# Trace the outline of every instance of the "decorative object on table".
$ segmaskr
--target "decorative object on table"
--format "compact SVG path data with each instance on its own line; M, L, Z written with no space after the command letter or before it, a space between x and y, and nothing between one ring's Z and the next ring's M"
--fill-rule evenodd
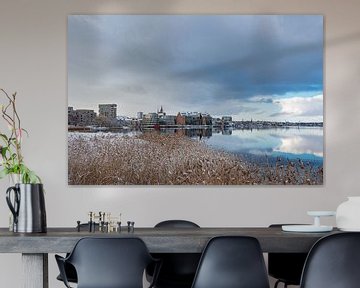
M333 230L333 226L321 225L320 222L320 217L330 216L334 216L337 214L333 211L308 211L307 214L314 217L314 223L311 225L282 225L282 229L283 231L292 232L328 232Z
M77 223L76 227L78 232L80 232L81 228L85 228L90 232L108 232L106 233L115 232L121 232L121 213L118 214L118 216L114 216L109 212L103 212L99 211L98 213L92 212L94 211L89 211L88 214L88 221L82 224L80 220L77 221Z
M128 232L131 233L135 232L134 231L134 227L135 223L134 221L127 221Z
M47 232L44 192L43 186L39 177L25 165L21 149L23 136L28 134L26 130L22 128L20 118L16 108L16 93L10 95L4 90L0 88L0 92L5 96L6 103L1 105L1 115L9 129L8 133L0 132L0 138L1 142L0 147L1 154L0 175L0 179L8 176L14 181L14 185L6 190L6 200L12 214L13 220L9 228L15 232L30 233L43 232Z
M68 185L323 185L323 180L323 15L68 15Z
M360 196L355 196L351 197L348 197L348 200L342 203L337 207L336 216L336 220L337 228L338 228L343 231L360 231Z

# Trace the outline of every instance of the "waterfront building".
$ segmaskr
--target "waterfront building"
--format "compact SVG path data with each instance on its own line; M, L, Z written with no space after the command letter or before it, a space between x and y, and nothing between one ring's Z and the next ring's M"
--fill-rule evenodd
M165 115L160 118L159 119L159 124L162 125L171 126L175 125L176 121L176 116L172 115Z
M232 117L230 116L223 116L222 119L223 122L232 122Z
M212 118L210 114L206 113L202 113L200 114L201 116L201 125L212 125Z
M186 118L184 114L179 112L177 115L175 121L177 126L178 125L186 125Z
M212 125L215 127L221 127L222 125L222 120L219 118L212 118Z
M162 105L159 111L158 109L158 113L157 111L159 118L166 116L166 114L163 109L163 107Z
M230 116L223 116L221 120L222 122L222 126L223 128L227 128L233 126L232 117Z
M167 115L164 110L162 105L160 109L160 110L157 111L157 113L159 121L159 125L167 126L171 126L175 125L176 120L176 116L174 115Z
M179 125L212 125L212 118L208 113L190 112L184 112L180 113L180 111L176 117L176 124Z
M157 113L148 113L143 116L142 125L142 126L146 128L147 127L153 127L159 125L159 117Z
M110 119L116 119L117 113L117 104L99 104L99 115L100 117L104 117Z
M143 119L143 112L137 112L137 119L139 120Z
M95 121L96 117L96 112L93 111L95 110L85 109L79 109L77 110L70 110L69 119L71 119L67 122L72 122L68 124L70 125L83 126L93 125Z
M75 110L73 109L74 108L69 106L68 109L68 125L76 125L76 119Z

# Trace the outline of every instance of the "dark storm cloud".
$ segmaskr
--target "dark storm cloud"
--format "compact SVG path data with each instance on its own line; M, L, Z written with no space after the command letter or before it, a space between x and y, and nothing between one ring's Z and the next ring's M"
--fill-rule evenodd
M69 50L69 63L76 72L81 69L82 77L92 77L96 78L97 75L115 75L120 72L144 74L151 76L150 72L157 74L164 73L176 61L172 45L167 26L162 24L161 18L141 16L137 17L131 16L124 16L108 15L106 16L81 16L69 17Z
M268 29L260 30L252 36L251 42L252 50L245 53L233 48L233 53L227 54L230 59L226 61L212 64L195 67L183 71L179 73L179 77L192 81L205 81L219 83L223 92L220 97L232 97L247 98L256 95L271 95L275 94L279 95L284 94L290 91L294 92L314 90L322 90L322 57L323 49L321 33L322 25L317 24L318 32L314 37L305 38L300 42L295 37L293 42L285 33L281 38L281 35L274 36L276 33L276 26L271 34ZM318 17L312 20L319 20ZM270 21L270 26L274 24Z
M188 16L147 16L117 15L91 16L68 16L68 44L69 101L98 103L102 95L114 95L123 102L176 104L178 109L211 110L225 101L237 100L245 102L258 95L284 95L289 92L322 91L323 41L323 16L270 15ZM267 97L257 101L270 104L273 100ZM251 109L239 106L238 109Z

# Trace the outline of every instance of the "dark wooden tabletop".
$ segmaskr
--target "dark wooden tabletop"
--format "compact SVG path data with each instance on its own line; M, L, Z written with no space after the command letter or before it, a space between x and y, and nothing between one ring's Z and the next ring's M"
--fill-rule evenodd
M251 236L258 239L264 252L307 252L317 240L324 236L338 232L337 230L327 233L304 233L284 232L279 228L184 228L180 229L148 228L135 228L133 232L128 232L126 228L119 232L104 233L99 231L95 232L84 231L78 232L76 228L48 228L48 233L39 233L23 234L10 232L5 228L0 228L0 253L61 253L70 252L78 240L83 237L138 237L144 240L151 253L200 253L209 239L216 236L227 235L238 235Z

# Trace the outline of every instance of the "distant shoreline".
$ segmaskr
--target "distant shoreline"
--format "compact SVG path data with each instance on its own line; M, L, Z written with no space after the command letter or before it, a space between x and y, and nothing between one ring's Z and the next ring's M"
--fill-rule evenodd
M144 127L143 129L138 128L120 127L106 127L84 126L74 126L68 125L68 132L121 132L132 131L153 130L160 130L173 129L182 130L199 129L203 129L208 130L206 129L237 130L251 130L274 129L289 129L293 128L297 129L312 128L323 128L323 125L317 124L319 125L299 125L301 126L296 125L278 126L262 126L258 125L258 126L233 127L221 128L216 126L208 125L210 126L204 125L161 125L157 128L151 127L153 126L148 127Z

